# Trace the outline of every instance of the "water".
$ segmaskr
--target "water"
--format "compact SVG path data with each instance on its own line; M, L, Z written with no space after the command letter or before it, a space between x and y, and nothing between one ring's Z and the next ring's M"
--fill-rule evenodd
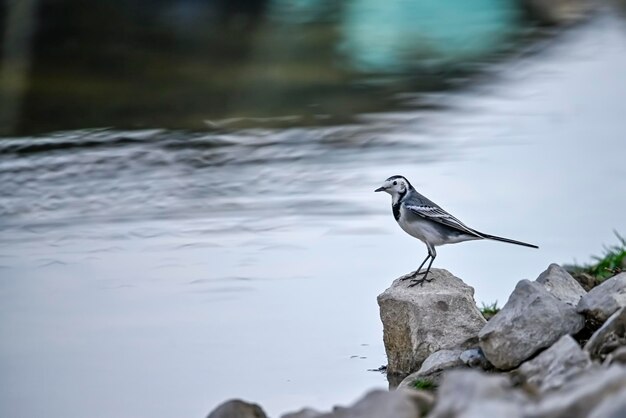
M446 268L475 287L477 301L503 303L519 279L536 277L551 262L585 261L603 245L613 243L612 229L624 230L626 167L623 163L626 109L626 34L623 21L602 15L529 53L494 66L468 88L456 92L407 94L396 97L409 108L414 100L419 108L357 115L349 124L219 131L93 129L0 139L0 393L0 416L201 417L226 398L240 397L261 403L272 416L307 405L322 409L351 401L373 386L386 387L385 376L368 370L386 363L375 297L398 276L415 268L425 255L424 245L405 235L392 220L389 198L372 192L388 175L405 174L420 191L478 230L539 244L540 250L487 242L472 242L441 248L435 266Z
M0 99L6 96L0 111L0 134L24 135L79 128L109 126L131 129L162 127L203 131L216 120L239 121L241 117L272 118L271 126L315 126L350 122L354 115L401 106L394 93L410 91L438 91L461 83L467 74L519 46L520 42L536 33L523 17L516 0L477 0L469 4L461 0L411 2L403 0L378 1L366 0L331 1L327 0L156 0L93 0L88 8L79 0L42 1L23 0L21 20L0 19L6 27L3 62L5 71L0 72ZM30 54L20 53L26 43L32 45ZM245 122L229 126L246 126Z

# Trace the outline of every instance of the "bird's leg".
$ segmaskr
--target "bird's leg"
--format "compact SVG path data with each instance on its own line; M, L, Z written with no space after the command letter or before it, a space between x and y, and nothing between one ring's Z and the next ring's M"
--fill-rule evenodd
M415 277L422 274L426 276L430 270L430 268L436 256L436 251L434 247L429 245L428 248L428 254L427 258L423 261L419 268L415 271L411 277ZM420 271L422 267L428 259L429 258L431 258L431 260L428 267L424 272Z
M416 271L412 274L407 275L407 276L400 279L402 281L410 279L414 279L416 276L420 274L420 271L421 269L431 256L430 253L427 256L420 265Z
M423 273L417 273L419 274L423 274L424 276L420 279L413 279L409 287L413 287L419 284L419 285L423 285L424 281L429 281L431 280L427 280L428 274L429 273L434 260L436 257L436 252L434 248L429 246L429 253L430 261L428 266L425 272Z

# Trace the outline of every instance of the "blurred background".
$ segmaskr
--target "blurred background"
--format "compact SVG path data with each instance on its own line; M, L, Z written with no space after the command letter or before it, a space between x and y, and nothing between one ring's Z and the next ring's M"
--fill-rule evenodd
M272 416L307 405L320 409L352 401L367 388L386 386L385 376L372 370L386 363L376 297L398 276L415 269L425 255L425 247L399 230L391 214L389 197L372 193L388 176L404 174L417 189L476 229L540 245L539 251L487 241L440 248L435 267L446 268L476 288L476 302L503 304L519 279L534 278L551 263L587 262L599 249L616 241L612 231L625 232L626 178L626 7L623 2L515 0L152 0L4 0L0 10L0 416L201 417L226 398L241 397L261 404Z

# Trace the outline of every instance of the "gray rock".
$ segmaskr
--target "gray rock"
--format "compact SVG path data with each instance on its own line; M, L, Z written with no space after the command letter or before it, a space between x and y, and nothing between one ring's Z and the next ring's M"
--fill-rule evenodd
M426 381L431 383L435 386L439 384L440 379L441 371L433 375L427 376L421 375L419 371L410 374L400 381L400 382L395 389L402 390L428 390L428 388L419 388L414 385L419 380ZM394 388L390 383L390 389Z
M486 322L477 307L473 297L474 289L445 270L433 269L430 274L433 281L425 282L422 286L408 287L409 281L395 280L391 286L378 296L380 314L384 329L384 342L388 360L388 374L408 374L415 371L430 354L443 349L468 348L476 344L478 332Z
M587 293L583 288L567 271L557 264L551 264L548 269L540 274L536 281L544 285L547 291L552 294L560 300L573 306L576 306L582 297Z
M614 363L619 364L626 365L626 346L623 346L618 348L614 351L608 355L605 363L610 365Z
M613 397L626 389L626 367L613 365L607 369L603 368L593 368L569 382L559 390L548 394L536 405L530 405L527 409L527 418L587 418L593 410L607 399Z
M438 391L438 401L428 418L469 418L502 417L512 418L523 417L524 403L528 401L521 391L512 388L511 380L505 375L488 374L474 370L454 370L445 374L441 385Z
M595 359L604 359L607 355L621 346L626 346L626 308L622 308L610 316L610 317L592 336L585 345L584 349Z
M596 277L589 274L585 272L579 271L570 271L570 273L575 280L583 287L586 292L590 291L593 288L598 284L597 281L598 281Z
M506 370L514 368L540 350L550 346L565 334L575 334L584 327L584 318L576 312L575 308L561 301L547 291L542 284L522 279L518 284L505 305L485 326L479 333L480 346L487 359L497 368Z
M489 362L480 348L473 348L462 352L460 356L460 360L466 365L472 368L476 368L486 370L492 369L494 367Z
M463 364L460 359L460 356L463 350L440 350L430 355L422 364L418 372L425 374L431 374L434 372L443 370L459 366Z
M413 388L413 383L418 379L425 379L434 384L438 384L442 373L447 370L464 365L460 358L462 351L460 350L440 350L430 355L422 364L422 365L418 371L407 376L400 384L397 388Z
M626 389L624 389L608 397L597 406L587 418L626 418Z
M560 389L548 392L535 401L519 389L513 388L510 379L505 374L489 374L473 370L453 370L445 374L438 392L438 401L428 418L482 418L486 417L527 418L585 418L591 416L595 418L623 418L624 415L616 415L619 411L623 414L624 410L617 407L623 405L624 393L626 386L626 366L612 366L608 368L591 368L568 381Z
M417 405L420 412L421 416L425 416L431 411L434 406L436 400L434 394L430 392L422 390L412 390L408 391L413 402Z
M240 400L230 400L221 404L209 414L207 418L267 418L266 414L259 405L250 403Z
M280 418L318 418L322 413L313 409L309 408L303 408L302 410L290 413L285 414Z
M524 383L534 386L541 392L557 389L573 378L579 375L588 369L592 364L588 353L582 350L576 341L570 335L565 335L549 348L541 353L533 359L522 364L516 373L522 378Z
M401 418L419 418L420 414L419 401L408 391L403 390L390 392L382 390L375 390L368 393L354 404L349 407L335 407L332 412L315 415L306 415L310 410L304 410L297 413L284 414L282 418L382 418L386 417ZM305 415L297 415L300 413Z
M578 312L582 313L589 318L600 323L604 322L614 313L619 309L626 306L626 273L622 273L606 280L602 283L594 288L581 299L578 305Z

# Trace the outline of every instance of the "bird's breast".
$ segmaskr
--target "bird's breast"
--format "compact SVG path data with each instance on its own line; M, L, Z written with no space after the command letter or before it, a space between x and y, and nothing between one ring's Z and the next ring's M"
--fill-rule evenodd
M426 220L407 209L404 206L400 205L398 209L398 216L396 219L400 227L408 234L422 241L436 245L441 241L441 235L436 225L432 222Z

